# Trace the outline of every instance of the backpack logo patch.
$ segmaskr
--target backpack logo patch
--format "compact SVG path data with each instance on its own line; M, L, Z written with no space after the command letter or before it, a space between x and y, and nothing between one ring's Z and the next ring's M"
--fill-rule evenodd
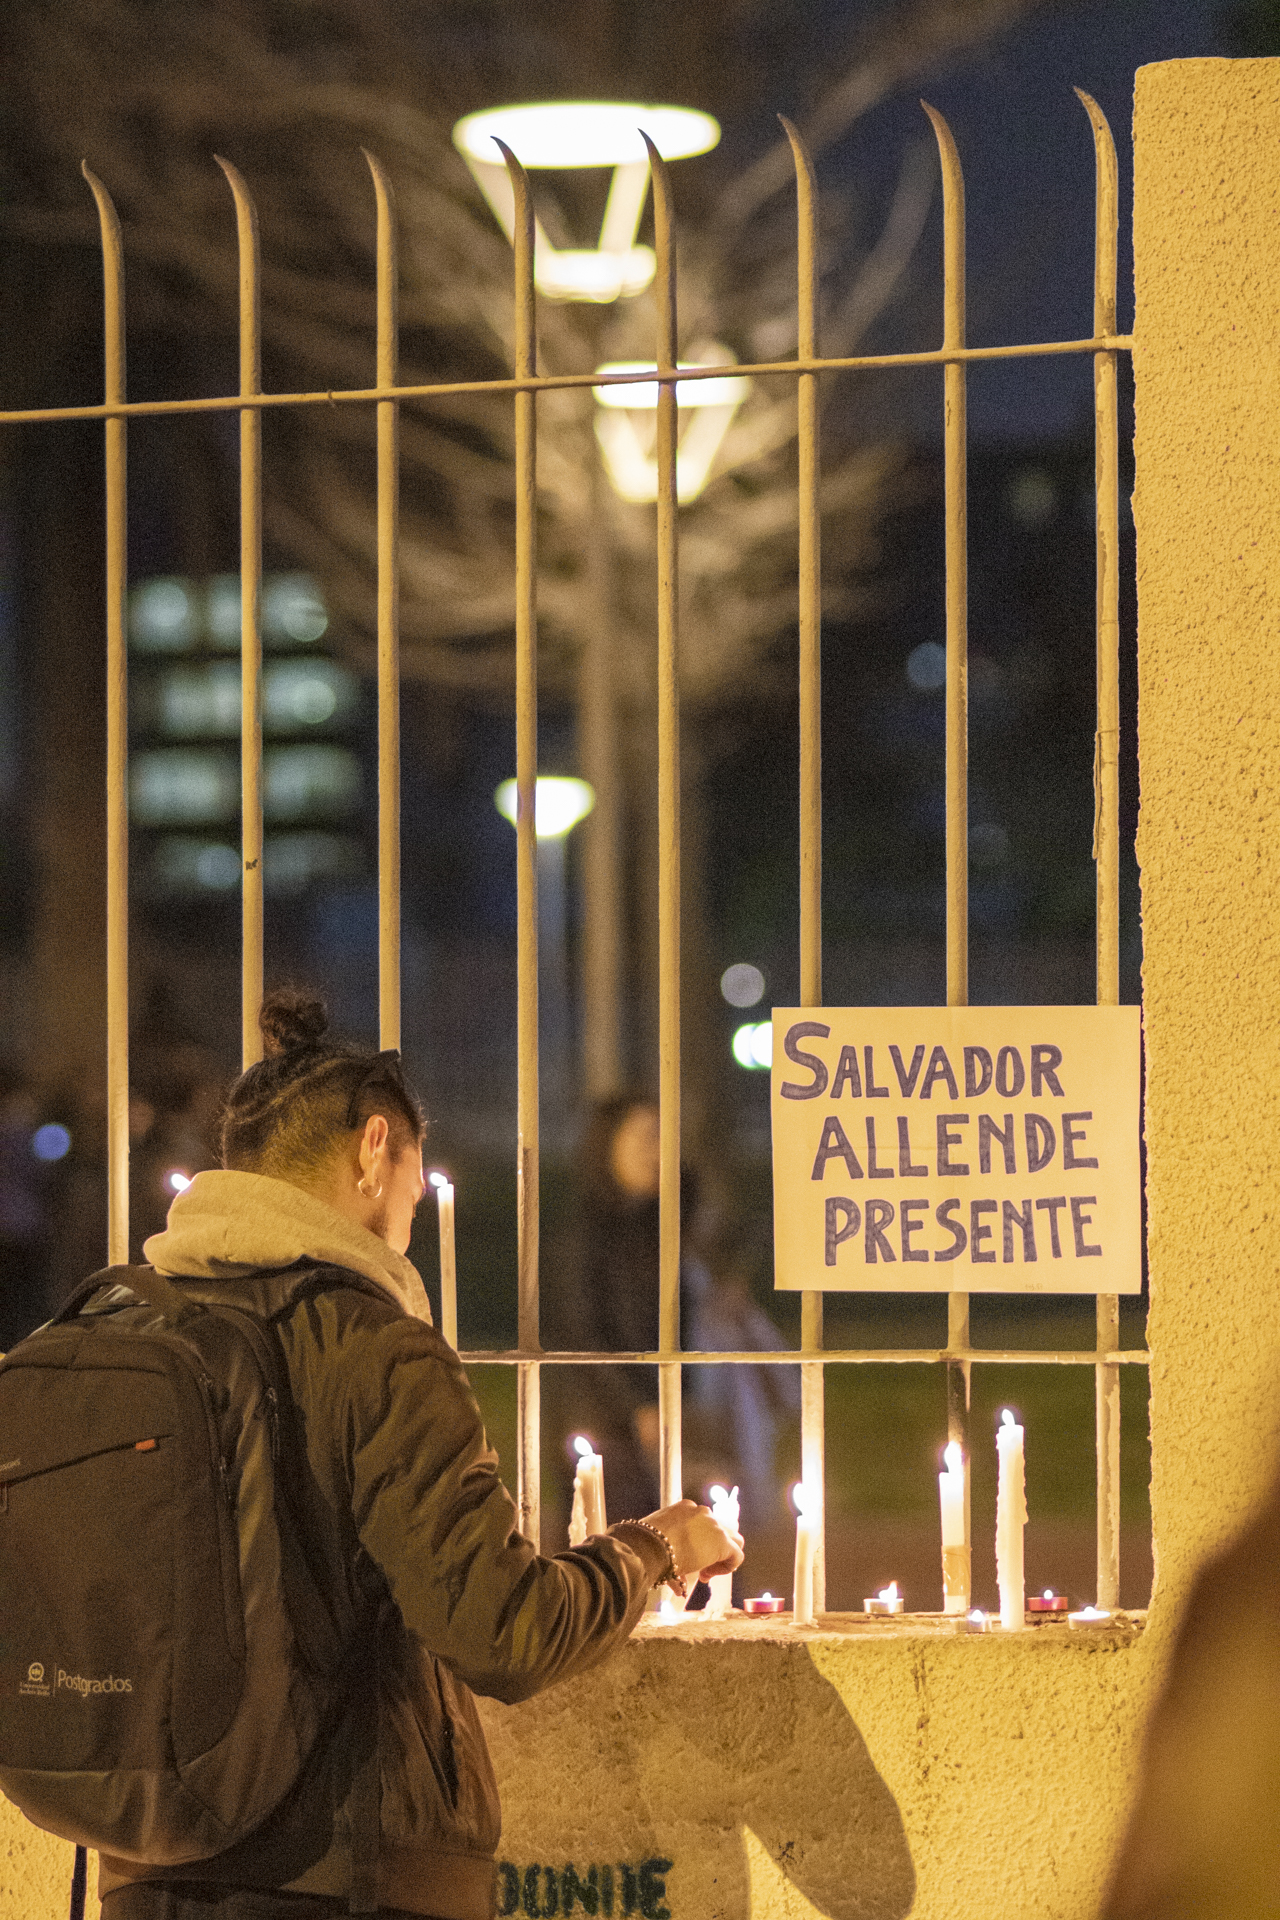
M56 1688L78 1692L83 1699L91 1694L96 1695L119 1693L132 1693L132 1680L111 1675L101 1679L94 1679L79 1675L69 1674L59 1667L56 1676Z
M45 1668L40 1662L33 1662L28 1666L26 1679L19 1684L19 1695L41 1698L49 1698L52 1690L45 1680Z

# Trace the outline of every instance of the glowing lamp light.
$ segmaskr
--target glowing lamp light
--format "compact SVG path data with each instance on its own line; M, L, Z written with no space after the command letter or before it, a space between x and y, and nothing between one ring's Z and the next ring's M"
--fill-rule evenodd
M797 1515L803 1519L810 1519L816 1516L816 1502L813 1492L803 1481L799 1481L791 1488L791 1499Z
M580 1434L573 1438L573 1447L580 1457L585 1459L592 1455L595 1450L591 1441L585 1436Z
M175 1194L180 1194L188 1190L192 1184L192 1177L180 1169L171 1169L164 1175L164 1185Z
M535 831L538 839L554 839L565 835L591 811L595 803L595 794L588 782L575 778L551 776L539 776L536 782L535 801ZM495 791L494 800L498 812L513 825L517 822L517 784L513 778L502 782Z
M953 1441L947 1444L943 1451L943 1455L946 1468L949 1472L956 1473L961 1469L963 1462L963 1452L960 1443Z
M689 108L600 101L556 101L506 106L474 113L457 122L453 135L456 146L466 156L488 163L492 158L492 141L497 137L509 145L526 168L558 170L648 163L640 129L647 133L665 161L688 157L711 150L721 138L718 124L711 115Z
M659 382L621 382L592 388L598 409L594 427L611 483L622 499L639 503L657 500L656 420ZM744 375L726 374L721 377L676 383L677 410L689 416L679 438L676 459L677 499L684 504L698 497L709 481L713 465L737 411L749 393L750 382ZM678 366L690 368L732 366L734 357L728 348L714 343ZM635 374L657 370L654 362L606 362L595 370L601 375Z
M451 1183L447 1174L439 1170L431 1170L427 1176L429 1184L437 1190L448 1187Z
M514 237L514 198L509 176L493 142L501 140L527 169L612 168L614 173L596 249L556 249L539 222L535 222L535 281L540 292L552 299L604 304L642 291L652 280L656 265L652 249L635 243L648 189L648 155L639 129L643 128L664 160L673 160L708 151L718 143L721 129L710 115L688 108L599 101L561 101L516 104L467 115L454 126L453 140L509 240Z
M749 1070L769 1070L772 1064L772 1025L771 1020L757 1023L746 1023L735 1030L731 1043L733 1056L739 1065Z
M765 976L761 970L753 964L740 962L732 964L722 975L720 984L722 996L728 1004L745 1009L758 1003L764 994L766 986Z

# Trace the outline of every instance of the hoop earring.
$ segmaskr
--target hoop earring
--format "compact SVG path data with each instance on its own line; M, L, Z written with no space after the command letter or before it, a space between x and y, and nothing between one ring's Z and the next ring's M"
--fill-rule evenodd
M358 1191L365 1197L372 1200L380 1198L382 1194L382 1185L380 1181L371 1191L365 1178L358 1183Z

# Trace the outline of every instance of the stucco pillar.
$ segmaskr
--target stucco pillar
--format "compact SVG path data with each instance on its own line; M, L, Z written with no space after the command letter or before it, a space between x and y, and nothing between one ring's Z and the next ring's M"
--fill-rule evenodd
M1142 878L1153 1419L1153 1502L1158 1557L1154 1627L1167 1625L1199 1560L1239 1525L1274 1467L1280 1375L1280 557L1280 60L1204 60L1151 65L1137 74L1135 131L1136 437L1141 799L1138 852Z

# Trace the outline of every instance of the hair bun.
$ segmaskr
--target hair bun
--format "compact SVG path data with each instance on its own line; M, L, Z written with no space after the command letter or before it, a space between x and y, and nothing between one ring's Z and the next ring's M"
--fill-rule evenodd
M328 1021L324 1002L319 995L305 990L285 987L274 990L265 997L259 1013L259 1025L264 1039L266 1056L273 1057L314 1047L326 1032Z

